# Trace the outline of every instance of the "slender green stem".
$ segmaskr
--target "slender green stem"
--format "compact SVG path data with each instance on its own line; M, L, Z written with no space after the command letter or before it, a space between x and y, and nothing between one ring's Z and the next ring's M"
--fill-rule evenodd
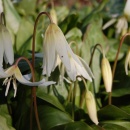
M76 80L74 83L73 94L72 107L72 118L74 121L75 118L75 114L74 116L75 110L75 102L76 90L78 81Z
M67 99L67 102L70 102L71 97L72 93L72 84L71 82L70 86Z
M36 87L32 87L31 96L31 106L30 121L30 130L32 130L32 125L31 127L32 123L32 115L31 117L32 114L33 106L34 104L34 109L37 125L39 130L41 130L40 123L38 115L37 103L36 96ZM36 19L35 21L33 33L32 46L32 66L34 70L35 66L35 41L36 33L36 29L38 22L38 21L42 14L43 16L44 14L48 16L50 20L50 22L53 22L50 16L47 12L42 12L40 13L39 14Z

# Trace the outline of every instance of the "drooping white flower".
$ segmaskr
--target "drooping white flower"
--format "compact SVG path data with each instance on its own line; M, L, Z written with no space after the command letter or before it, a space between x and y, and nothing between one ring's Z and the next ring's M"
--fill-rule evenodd
M128 74L128 67L130 67L130 49L129 49L126 56L125 63L125 70L127 76Z
M7 85L5 96L6 94L7 96L10 85L11 80L13 80L13 87L15 91L14 96L16 95L17 87L16 83L16 79L22 84L29 86L40 86L38 85L43 86L47 86L53 84L55 84L55 82L51 81L47 81L46 83L45 79L40 80L42 81L37 82L33 82L29 81L25 78L23 76L21 73L21 72L18 66L16 65L14 65L8 68L8 69L4 71L4 69L2 73L5 73L2 75L0 75L0 78L6 78L3 83L5 85ZM1 68L0 70L2 70Z
M43 47L44 52L43 53L44 56L43 61L43 74L47 74L45 75L50 76L51 72L54 71L54 70L57 65L57 57L58 55L60 59L64 65L66 70L68 74L71 79L71 80L75 81L76 80L76 76L81 75L85 78L91 81L92 79L91 75L89 75L87 71L83 71L85 70L83 65L80 60L72 51L70 47L67 42L65 37L61 30L56 24L52 23L48 26L48 27L45 33L45 35ZM92 71L89 68L88 66L89 71Z
M128 32L128 22L130 19L130 0L127 0L123 11L123 15L119 17L116 16L115 18L115 16L110 20L106 23L104 24L103 29L103 30L107 28L116 22L116 27L115 25L116 31L116 32L117 37L120 33L123 37L124 34Z
M0 65L2 68L3 64L3 57L5 61L5 62L10 64L11 66L13 64L14 60L14 55L13 50L11 37L7 29L4 25L0 23Z
M88 113L89 116L92 121L97 125L98 125L99 121L98 123L97 113L95 100L93 94L92 95L91 91L88 90L86 93L86 105Z

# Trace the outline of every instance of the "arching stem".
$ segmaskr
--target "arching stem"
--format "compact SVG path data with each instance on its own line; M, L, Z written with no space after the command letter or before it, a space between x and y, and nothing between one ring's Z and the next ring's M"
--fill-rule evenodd
M36 96L36 87L32 87L31 98L31 106L30 121L30 130L32 130L32 117L33 113L32 115L33 109L33 104L34 106L34 110L37 124L38 128L38 130L41 130L40 123L38 115L37 103ZM38 22L39 19L41 15L45 15L44 14L48 16L50 20L51 24L53 22L49 14L50 13L44 12L40 12L42 13L39 13L35 21L33 33L32 46L32 66L34 70L35 66L35 41L36 33L36 29Z

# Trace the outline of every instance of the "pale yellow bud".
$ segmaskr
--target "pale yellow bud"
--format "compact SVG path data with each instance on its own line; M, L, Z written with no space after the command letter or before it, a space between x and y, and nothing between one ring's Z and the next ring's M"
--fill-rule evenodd
M52 8L50 11L50 14L52 19L55 24L58 24L57 19L57 17L55 9Z
M99 121L98 123L97 113L95 100L93 94L92 95L91 91L87 91L86 94L86 105L88 112L88 114L91 120L97 125L98 125Z
M125 70L127 76L128 74L128 67L130 67L130 48L127 53L127 55L125 61Z
M106 91L107 92L111 92L112 88L112 73L110 64L107 58L103 57L101 65L102 74L103 78Z

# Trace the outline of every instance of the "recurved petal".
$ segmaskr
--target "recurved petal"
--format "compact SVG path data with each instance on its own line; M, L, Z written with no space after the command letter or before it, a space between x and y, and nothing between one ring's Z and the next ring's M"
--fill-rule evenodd
M129 49L126 56L125 63L125 70L127 76L128 74L128 67L130 59L130 49Z
M19 66L17 66L14 73L16 78L20 83L30 86L36 86L43 85L47 86L45 85L50 85L50 82L48 84L47 82L46 84L45 79L40 80L42 81L36 82L31 82L25 79L22 75L19 68L17 67ZM53 82L51 82L53 84L55 83Z
M4 47L4 51L7 59L10 65L11 64L12 65L14 61L14 54L13 50L11 37L8 31L4 25L3 24L2 34Z
M85 68L87 72L91 78L94 78L94 76L90 68L86 62L80 57L79 58L81 62Z
M92 81L92 80L88 73L83 66L81 66L76 62L74 60L77 71L77 74L82 76L90 81Z

